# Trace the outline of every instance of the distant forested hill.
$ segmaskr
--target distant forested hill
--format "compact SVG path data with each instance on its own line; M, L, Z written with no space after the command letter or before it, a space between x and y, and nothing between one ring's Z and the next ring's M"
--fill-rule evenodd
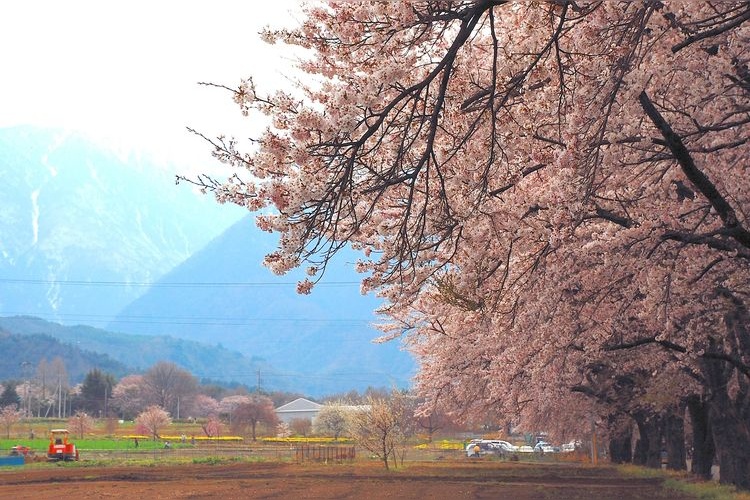
M7 380L12 379L21 380L35 374L37 367L42 359L49 361L59 356L64 362L70 381L75 384L82 381L87 372L94 368L98 368L119 378L130 371L124 364L112 359L108 355L83 350L75 346L63 343L51 336L42 334L23 335L10 333L0 327L0 352L5 353L0 358L0 380Z
M60 355L67 365L77 360L75 352L82 350L117 363L110 371L119 365L117 373L127 372L126 366L136 370L144 370L161 360L174 362L200 379L210 379L223 382L236 382L252 386L256 384L258 372L267 373L272 369L262 360L255 358L251 359L237 352L220 347L164 336L134 335L111 332L83 325L66 326L32 317L18 316L14 317L0 317L0 330L15 337L25 337L27 341L12 348L12 358L21 361L19 357L27 346L33 346L37 338L46 338L56 341L41 348L48 359ZM96 365L105 370L104 364Z

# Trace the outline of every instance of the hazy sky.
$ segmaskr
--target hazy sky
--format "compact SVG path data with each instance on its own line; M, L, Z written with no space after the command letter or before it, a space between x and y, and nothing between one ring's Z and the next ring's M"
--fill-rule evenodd
M119 148L142 150L160 159L194 168L211 161L208 145L185 130L187 125L213 136L220 133L237 134L250 125L242 119L229 94L218 89L197 86L198 80L233 86L242 78L253 75L261 85L272 86L283 80L280 69L293 63L281 50L261 42L257 34L263 26L294 22L300 0L250 1L134 0L116 2L101 0L12 0L0 3L0 44L3 48L0 84L0 127L27 124L66 128L82 132L94 139Z

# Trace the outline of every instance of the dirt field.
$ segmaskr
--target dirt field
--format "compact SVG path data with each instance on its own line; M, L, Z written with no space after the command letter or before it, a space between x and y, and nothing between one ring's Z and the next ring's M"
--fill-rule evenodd
M266 498L365 499L509 499L679 499L675 492L661 489L659 480L621 477L612 468L596 468L573 464L530 464L487 462L452 461L436 463L413 464L394 472L385 472L378 463L334 464L235 463L214 465L201 464L180 465L90 467L66 464L42 468L26 468L0 471L0 498L17 499L138 499Z

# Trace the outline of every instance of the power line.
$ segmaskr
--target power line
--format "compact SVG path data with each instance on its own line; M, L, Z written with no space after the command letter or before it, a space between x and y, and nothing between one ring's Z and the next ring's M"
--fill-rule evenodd
M106 315L63 313L54 314L34 312L0 311L1 314L7 317L20 316L37 318L49 321L56 321L63 320L67 322L91 322L111 324L143 324L166 325L225 326L247 326L258 323L298 323L323 324L327 323L342 324L369 324L379 319L374 317L370 318L311 318L289 317L282 318L276 317L213 317L183 316L159 316L135 315L114 317Z
M118 281L97 281L75 280L57 280L35 279L0 278L0 283L18 284L25 285L55 285L78 286L123 287L185 288L205 288L256 287L260 288L265 287L296 286L298 282L180 282L152 282ZM360 285L360 281L334 281L330 282L321 282L314 285L317 287L347 287L356 285Z

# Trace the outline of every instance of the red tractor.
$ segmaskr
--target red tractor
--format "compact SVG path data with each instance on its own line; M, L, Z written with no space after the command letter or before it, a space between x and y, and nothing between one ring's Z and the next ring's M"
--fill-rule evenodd
M77 461L79 457L78 451L74 443L69 442L68 437L70 432L66 429L52 429L50 432L50 442L47 455L48 460L57 461Z

